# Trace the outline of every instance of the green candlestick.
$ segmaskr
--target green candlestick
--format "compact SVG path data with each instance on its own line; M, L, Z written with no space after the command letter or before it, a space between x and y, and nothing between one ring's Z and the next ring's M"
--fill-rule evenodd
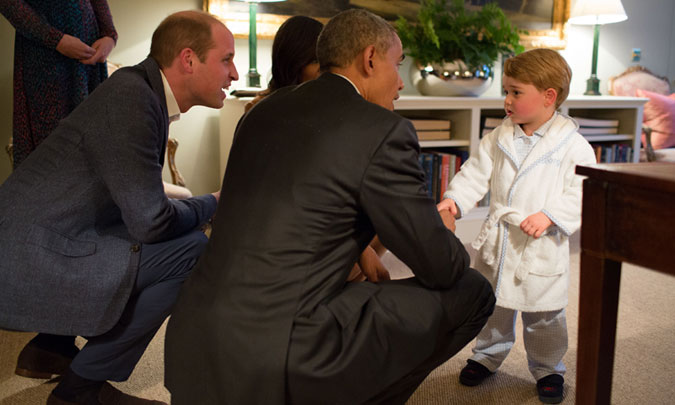
M587 81L587 89L584 95L600 95L599 88L599 80L597 77L597 68L598 52L599 34L600 24L594 24L594 42L593 47L592 66L591 77Z
M257 70L257 35L256 31L257 7L257 3L251 1L249 4L249 69L247 77L247 85L250 87L260 87L260 75Z

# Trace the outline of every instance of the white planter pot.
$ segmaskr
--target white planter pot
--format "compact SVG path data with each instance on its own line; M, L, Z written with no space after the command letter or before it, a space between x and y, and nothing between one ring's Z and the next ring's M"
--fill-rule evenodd
M438 64L433 64L423 67L416 63L412 63L410 71L410 78L412 83L420 94L430 96L478 96L485 92L491 85L493 81L493 69L483 64L483 68L474 71L468 70L463 61L456 61L452 63Z

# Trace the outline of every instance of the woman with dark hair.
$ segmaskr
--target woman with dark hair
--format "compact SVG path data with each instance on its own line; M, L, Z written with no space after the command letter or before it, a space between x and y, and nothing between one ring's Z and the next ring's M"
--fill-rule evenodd
M316 78L319 74L319 66L316 56L316 43L323 26L321 22L306 16L294 16L282 23L275 36L272 48L272 76L267 89L262 91L250 102L246 106L246 112L260 100L274 91L285 86L294 85Z

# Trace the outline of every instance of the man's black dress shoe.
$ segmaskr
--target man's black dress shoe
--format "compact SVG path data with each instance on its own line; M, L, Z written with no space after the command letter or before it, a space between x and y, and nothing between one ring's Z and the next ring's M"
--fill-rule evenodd
M74 344L74 337L65 337L65 339L57 338L71 343L69 344L63 344L59 343L50 345L44 344L44 335L38 335L23 348L18 357L15 373L21 376L31 378L49 379L54 375L62 375L68 371L70 363L80 350Z
M167 405L165 402L140 398L122 392L107 382L103 382L98 389L98 393L94 392L81 392L66 399L55 393L56 389L51 393L47 400L47 405Z

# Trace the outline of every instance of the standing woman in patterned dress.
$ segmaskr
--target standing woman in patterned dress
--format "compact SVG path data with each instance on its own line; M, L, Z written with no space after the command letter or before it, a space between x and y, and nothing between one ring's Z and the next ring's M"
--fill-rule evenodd
M13 164L15 170L28 156L75 107L107 77L106 59L116 44L117 35L106 0L0 0L0 11L16 29L14 64ZM59 336L40 333L26 345L18 357L16 374L34 378L47 378L53 374L63 374L78 351L72 336ZM41 350L49 350L56 353L52 359L40 356Z
M117 39L117 33L114 27L107 0L0 0L0 11L15 28L13 141L14 145L13 162L15 169L51 132L62 118L66 116L99 84L107 77L106 59L114 47Z

